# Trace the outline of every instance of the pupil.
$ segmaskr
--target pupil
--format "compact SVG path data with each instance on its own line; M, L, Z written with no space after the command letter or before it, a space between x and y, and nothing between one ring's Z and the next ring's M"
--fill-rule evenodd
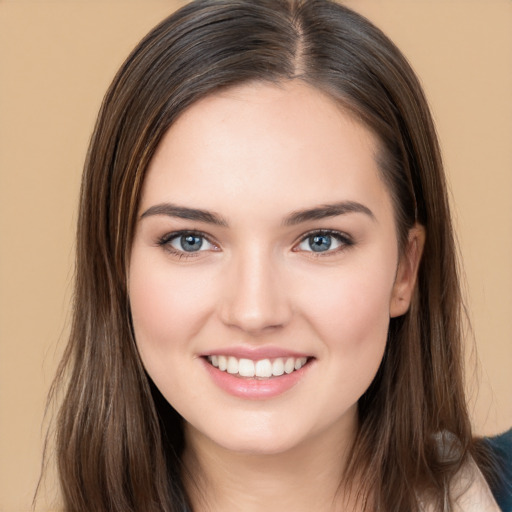
M310 243L311 247L314 252L320 252L325 251L329 249L331 245L331 237L327 235L316 235L311 237L310 238Z
M190 252L196 251L200 249L202 245L202 238L194 235L183 235L181 238L181 244L184 250Z

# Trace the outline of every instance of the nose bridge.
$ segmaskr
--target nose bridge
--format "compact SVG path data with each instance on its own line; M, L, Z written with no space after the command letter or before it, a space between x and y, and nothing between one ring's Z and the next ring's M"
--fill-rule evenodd
M247 332L256 333L285 325L288 321L291 310L285 290L282 284L282 273L278 259L267 249L257 244L253 244L237 255L233 256L229 269L228 289L221 308L222 319L226 324L237 327Z

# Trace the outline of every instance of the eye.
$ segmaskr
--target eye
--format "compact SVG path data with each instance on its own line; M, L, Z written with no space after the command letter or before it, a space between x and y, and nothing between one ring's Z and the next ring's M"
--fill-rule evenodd
M344 248L345 247L353 245L353 241L347 236L339 232L333 231L319 231L310 233L303 238L294 250L318 253L335 252Z
M172 253L179 254L184 256L203 251L215 250L216 246L207 239L206 236L201 233L189 231L182 231L180 232L167 234L158 241L158 245L163 246Z
M175 249L180 250L187 252L194 252L207 249L209 244L202 236L195 234L184 234L174 238L170 241L170 245Z

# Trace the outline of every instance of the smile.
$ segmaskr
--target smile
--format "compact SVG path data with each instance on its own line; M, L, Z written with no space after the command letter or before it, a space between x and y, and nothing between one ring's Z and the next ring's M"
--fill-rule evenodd
M307 363L308 357L293 357L269 359L263 359L255 361L245 358L237 358L232 356L216 355L206 357L210 364L221 371L226 372L232 375L247 378L265 378L278 377L301 369Z

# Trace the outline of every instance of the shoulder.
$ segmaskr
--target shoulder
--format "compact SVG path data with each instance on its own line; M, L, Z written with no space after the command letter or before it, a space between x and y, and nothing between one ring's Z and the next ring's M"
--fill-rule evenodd
M457 474L454 479L451 486L451 495L454 505L454 512L501 512L483 475L473 459L469 459Z
M470 460L455 476L450 487L450 499L453 505L452 512L501 512L484 477L474 461ZM425 512L438 512L438 508L426 499L422 501L421 511Z
M469 456L466 461L452 479L449 490L449 495L446 496L446 503L451 502L453 507L453 512L501 512L501 511L485 478L473 458ZM458 460L460 456L460 445L456 437L452 434L448 432L440 432L435 436L439 455L442 460ZM437 508L427 499L422 502L424 512L437 512Z

